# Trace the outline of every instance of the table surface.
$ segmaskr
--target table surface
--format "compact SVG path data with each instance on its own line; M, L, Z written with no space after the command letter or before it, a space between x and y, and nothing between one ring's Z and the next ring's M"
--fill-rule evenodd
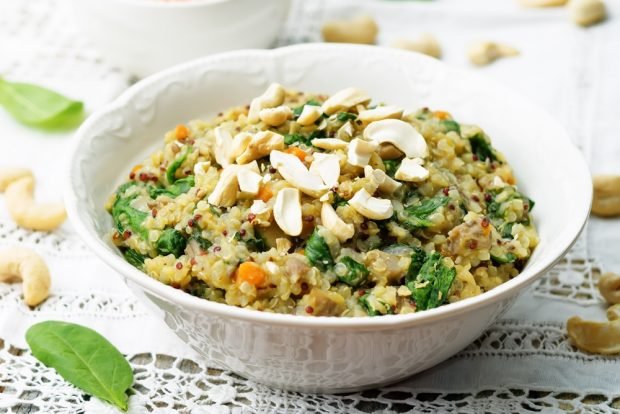
M59 412L116 413L114 408L88 397L36 362L25 346L24 332L34 321L60 319L87 324L105 335L126 354L136 373L129 412L139 413L352 412L613 412L620 407L620 358L582 354L568 343L564 329L565 319L575 314L604 319L604 307L594 285L602 269L619 269L620 220L591 219L581 238L565 259L524 294L510 311L468 348L436 367L402 383L386 388L338 396L303 394L273 390L212 366L189 350L138 302L112 273L88 252L68 223L53 233L30 232L16 227L8 217L0 197L0 246L20 244L32 247L46 257L54 276L51 297L34 311L22 305L20 286L0 284L0 413ZM472 0L411 1L295 0L289 20L278 41L278 45L320 40L320 26L325 20L363 13L373 14L380 26L379 44L385 45L399 37L414 37L425 31L436 35L444 48L443 60L512 85L558 118L584 153L594 173L619 173L620 142L615 126L620 115L620 2L609 2L610 18L603 24L585 30L570 23L563 8L539 10L521 9L515 1ZM64 0L5 0L0 3L0 74L9 78L43 84L84 101L89 114L114 98L136 79L102 59L73 26L70 10ZM47 133L23 127L0 110L0 165L24 165L33 169L38 180L37 197L50 199L59 198L70 139L69 133ZM522 55L478 69L470 68L465 55L466 44L487 38L517 46Z

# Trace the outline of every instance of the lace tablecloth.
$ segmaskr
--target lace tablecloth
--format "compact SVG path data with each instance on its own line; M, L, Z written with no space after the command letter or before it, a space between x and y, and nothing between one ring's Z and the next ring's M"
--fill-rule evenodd
M22 303L20 286L0 284L0 413L27 412L56 413L113 413L117 410L83 394L41 365L28 353L23 333L34 322L50 319L68 320L88 325L102 333L126 354L136 373L130 412L184 413L385 412L611 412L620 407L620 358L587 355L576 350L566 341L564 321L573 314L604 319L604 307L595 287L602 260L609 269L619 269L618 241L619 222L593 219L567 258L521 296L513 308L496 324L462 352L442 364L411 379L391 387L345 395L310 395L274 390L215 367L193 353L135 299L110 269L92 256L67 224L51 234L25 231L16 227L8 218L0 198L0 246L20 244L32 247L45 256L54 275L51 296L43 305L31 311ZM469 41L488 38L513 44L522 51L522 56L477 70L511 84L546 107L564 123L597 172L618 171L620 141L616 138L620 84L620 25L612 16L618 12L618 3L610 3L612 18L605 24L586 30L570 25L563 9L521 10L515 2L439 0L435 2L306 0L295 2L280 44L319 40L319 28L323 20L363 11L375 15L381 28L380 43L385 44L400 36L415 36L424 31L435 33L444 46L445 60L454 65L467 66L464 49ZM89 112L117 96L131 81L131 76L105 63L74 28L65 2L50 0L3 0L0 4L0 75L43 84L85 101ZM27 165L34 169L38 181L37 196L49 199L59 198L69 139L67 134L39 132L20 126L0 110L0 165Z

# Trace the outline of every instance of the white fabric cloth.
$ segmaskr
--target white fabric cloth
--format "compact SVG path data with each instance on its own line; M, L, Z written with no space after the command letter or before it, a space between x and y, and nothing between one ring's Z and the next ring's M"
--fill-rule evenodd
M594 286L603 262L611 270L620 268L618 249L620 221L594 219L566 259L525 293L499 322L461 353L438 366L393 387L342 396L306 395L273 390L212 367L188 348L132 296L114 272L88 252L68 223L52 234L24 231L10 221L0 196L0 247L18 244L32 247L46 257L54 278L49 300L33 311L22 304L20 285L0 284L0 413L18 409L45 412L117 412L107 405L87 397L37 362L26 350L24 333L31 324L46 319L68 320L90 326L109 338L132 362L136 375L130 412L234 413L239 412L434 412L613 411L612 405L620 396L620 358L586 355L573 348L566 340L564 322L574 314L603 319L605 308ZM433 2L297 0L279 44L319 40L322 21L364 12L375 16L381 29L378 43L386 45L398 37L415 37L424 32L434 33L442 44L446 63L468 67L464 49L475 40L494 40L516 46L523 54L476 70L516 88L545 107L565 124L575 142L583 149L595 172L619 172L620 140L616 138L620 87L620 20L615 19L620 9L618 2L610 2L610 21L589 29L578 28L568 20L566 9L521 9L516 2L438 0ZM109 66L73 28L67 4L58 0L0 1L0 73L7 78L41 83L85 102L89 113L117 96L131 81L130 75ZM37 198L60 199L70 133L46 133L21 126L0 109L0 165L25 165L33 169L38 181Z

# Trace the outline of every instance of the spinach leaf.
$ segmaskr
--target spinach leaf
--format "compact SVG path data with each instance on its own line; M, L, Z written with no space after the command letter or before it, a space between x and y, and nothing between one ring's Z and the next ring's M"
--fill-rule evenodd
M440 121L440 125L444 128L445 132L456 131L459 135L461 131L460 128L460 124L455 121L450 119L445 119L447 120L442 120Z
M147 256L141 254L135 250L131 249L123 249L122 253L126 261L135 267L139 269L143 269L144 262Z
M444 303L447 298L451 286L456 275L456 270L453 268L448 268L443 262L443 258L438 252L432 252L428 257L420 269L416 279L407 283L407 287L412 291L412 297L416 303L416 310L422 310L431 309L439 306Z
M132 368L122 355L111 343L98 333L91 329L80 325L57 321L44 321L31 326L26 333L26 340L34 356L45 365L54 369L67 381L91 395L111 403L125 411L128 406L128 397L126 392L133 383L133 375Z
M484 161L488 159L492 161L496 161L497 157L493 148L489 142L485 138L482 134L477 134L470 138L469 138L473 154L477 156L479 160Z
M427 219L431 214L439 208L446 205L449 201L449 197L440 195L424 201L418 205L405 208L402 213L397 214L397 220L405 227L410 230L413 230L430 227L433 223Z
M259 236L254 237L256 238L250 238L244 241L249 250L253 251L262 252L268 250L267 246L264 240Z
M295 117L296 118L300 116L303 111L303 109L305 105L316 106L322 106L320 105L322 104L315 100L310 100L305 103L293 109L293 113Z
M137 196L137 194L124 197L125 191L131 187L137 185L135 182L128 182L119 187L116 194L116 199L112 206L111 213L116 227L119 233L123 234L126 230L131 229L134 233L139 234L145 241L148 237L148 230L141 225L148 215L148 213L133 208L130 204Z
M284 139L284 143L287 145L292 145L296 143L301 143L307 146L311 146L311 140L308 139L305 135L297 133L292 133L294 134L285 134Z
M166 195L172 198L175 198L181 194L188 192L195 184L195 179L193 175L191 175L184 178L176 180L175 183L164 188L150 186L148 190L150 197L154 199L161 195Z
M168 167L166 171L166 176L168 184L172 184L177 181L176 176L176 172L181 166L185 161L190 153L192 152L193 148L190 146L186 146L181 155L176 158Z
M391 178L394 178L396 172L400 166L402 159L397 159L399 160L383 160L386 172Z
M509 252L505 254L500 256L491 254L491 258L494 263L497 264L504 264L511 263L515 262L517 258L515 254Z
M377 316L385 314L393 314L393 310L391 306L390 306L382 300L376 298L373 302L371 299L371 295L367 293L360 297L358 300L361 306L365 309L369 316ZM385 312L381 312L381 310L377 309L374 303L375 301L382 306L385 310Z
M334 209L340 206L348 205L348 200L342 197L337 193L334 193L334 199L332 203L332 205L334 208Z
M31 126L48 129L57 129L74 127L83 120L83 102L72 100L56 92L33 84L8 82L0 77L0 104L18 121Z
M515 223L507 222L509 223L503 223L503 224L499 226L501 231L501 236L504 238L509 239L513 239L512 233L512 229Z
M177 258L183 254L187 244L187 240L182 233L172 228L168 228L163 231L160 236L156 243L156 247L159 254L166 256L167 255L172 254Z
M314 232L311 235L306 242L305 253L306 256L312 265L316 267L321 271L325 271L334 266L334 261L328 246L324 238L319 235L318 228L315 228Z
M346 268L346 273L343 275L339 275L338 278L341 282L345 283L350 286L357 287L361 285L366 281L369 274L369 271L363 264L356 261L352 258L348 256L345 256L341 258L339 263L343 264Z
M201 236L201 231L200 229L196 227L193 232L193 233L190 238L190 239L195 240L203 251L207 251L213 244L211 241Z
M349 120L353 120L357 119L357 115L347 112L339 112L336 116L336 118L338 121L345 122Z
M425 262L427 258L427 254L422 248L418 247L413 247L413 252L411 256L412 260L405 277L406 282L411 282L415 280L419 274L421 269Z

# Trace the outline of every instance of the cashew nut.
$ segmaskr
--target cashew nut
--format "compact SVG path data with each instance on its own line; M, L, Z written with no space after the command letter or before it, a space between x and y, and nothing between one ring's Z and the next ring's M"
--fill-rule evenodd
M321 32L325 42L348 43L374 44L378 33L378 27L375 21L372 17L365 15L361 15L349 20L335 20L326 22L323 26Z
M214 131L215 138L214 153L216 161L219 164L223 167L225 167L234 162L235 157L232 156L232 151L233 140L232 136L229 131L222 127L216 127Z
M378 145L376 142L363 140L358 138L353 139L348 148L347 157L348 163L354 166L359 166L363 167L367 165L373 153L378 149Z
M407 39L399 39L393 42L391 46L397 48L418 52L439 59L442 53L441 46L435 37L428 33L424 33L419 38L411 40Z
M599 278L598 287L601 294L606 301L610 304L620 304L620 276L613 273L609 272L604 274Z
M620 216L620 176L610 175L598 175L593 177L593 193L592 214L604 217Z
M387 142L393 144L400 150L404 152L407 157L411 158L418 157L423 158L428 155L428 148L424 137L410 124L401 120L393 119L386 119L370 123L364 130L364 137L380 144Z
M260 120L259 113L262 109L276 107L282 104L285 98L285 91L283 87L276 83L272 83L262 95L253 99L250 105L248 116L248 123L256 123Z
M370 122L377 121L385 119L400 119L403 113L403 109L398 107L392 106L379 106L373 109L364 110L359 113L358 119L364 122Z
M283 188L277 193L275 203L273 208L274 218L279 227L286 235L297 236L301 233L303 227L302 216L302 211L299 190L294 188Z
M349 200L349 205L359 213L368 218L375 220L382 220L390 218L393 213L393 207L391 201L388 199L384 199L372 197L363 187Z
M21 178L26 177L32 177L32 173L31 170L25 168L9 167L2 167L0 170L0 192L4 192L9 185L13 182Z
M419 182L426 180L429 176L429 172L426 168L422 167L423 160L419 158L412 159L404 158L401 163L395 174L395 178L402 181Z
M310 172L321 177L326 186L331 187L338 185L340 174L340 157L335 154L315 153L313 156L314 159L309 169Z
M340 111L345 111L357 105L368 102L372 99L365 92L356 88L350 87L336 93L326 100L321 107L323 112L330 115Z
M390 194L394 193L397 189L398 190L403 184L393 179L389 176L383 171L379 169L375 169L368 165L364 167L365 177L373 180L381 191Z
M67 216L66 211L62 203L43 203L39 204L35 203L33 196L34 188L34 179L29 176L20 179L10 184L6 190L5 196L7 209L13 220L20 226L24 228L41 231L51 231L62 225Z
M303 126L307 126L311 125L321 117L322 113L320 106L309 105L305 104L303 108L301 113L298 118L296 122Z
M568 4L569 15L576 24L583 26L589 26L604 20L607 16L606 8L603 0L570 0Z
M237 172L239 166L232 164L225 167L222 171L219 179L211 194L208 196L207 200L210 204L222 207L230 207L236 202L238 185Z
M525 7L555 7L564 6L568 0L519 0L520 4Z
M254 160L256 160L270 154L274 150L280 150L284 149L284 138L283 136L272 131L266 130L268 131L260 131L254 135L245 149L237 158L236 160L238 164L244 164Z
M500 58L505 57L515 56L519 55L519 51L511 46L486 41L473 44L468 51L469 58L472 63L479 66L487 65Z
M0 282L12 282L23 281L23 293L25 303L29 306L36 306L45 300L49 295L49 290L51 282L49 270L43 259L36 253L30 249L19 247L13 247L0 251Z
M615 354L620 353L620 318L620 305L614 305L608 309L607 314L608 322L586 321L577 316L570 318L567 322L567 333L573 344L581 350L593 353L602 354Z
M277 169L280 174L286 181L303 192L313 197L320 197L328 188L324 183L321 177L310 172L302 162L295 155L289 154L279 151L272 151L270 155L270 161L272 166Z
M337 214L333 207L328 203L323 203L321 211L321 224L324 226L338 238L340 242L344 242L349 239L352 238L355 232L354 225L343 221Z
M282 125L288 120L292 118L293 113L290 107L284 105L273 108L267 108L259 110L259 118L267 125L276 127Z
M349 143L343 140L336 138L316 138L311 141L312 145L318 148L330 150L346 149Z

